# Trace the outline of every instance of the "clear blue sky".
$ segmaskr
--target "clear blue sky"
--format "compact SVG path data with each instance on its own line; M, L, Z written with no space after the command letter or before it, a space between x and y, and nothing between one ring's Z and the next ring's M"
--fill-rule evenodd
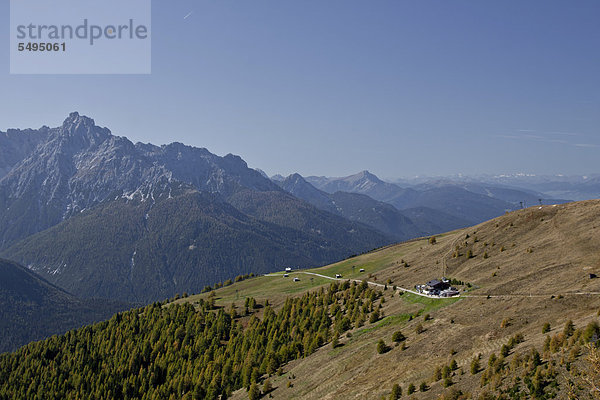
M260 167L268 173L344 176L366 168L382 177L513 172L578 174L600 172L600 1L457 1L257 0L247 1L153 0L153 63L151 76L10 76L8 56L9 0L0 0L2 20L0 31L0 128L58 126L70 111L78 110L119 135L138 141L160 144L174 141L204 147L220 155L232 153L241 155L252 167Z

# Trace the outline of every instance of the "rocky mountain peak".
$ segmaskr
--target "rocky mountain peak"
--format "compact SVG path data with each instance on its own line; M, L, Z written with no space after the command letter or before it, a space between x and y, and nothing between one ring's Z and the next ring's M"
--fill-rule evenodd
M306 182L304 178L299 174L297 173L295 173L288 176L287 180L295 182Z
M322 192L307 181L306 181L304 177L297 173L289 175L286 179L280 181L276 181L283 189L297 197L316 205L318 207L322 209L329 210L332 206L331 202L326 193Z
M379 183L380 182L382 182L377 176L371 173L367 170L365 170L353 176L356 180L367 180Z
M95 126L95 122L93 119L86 116L82 116L77 112L72 112L64 121L62 126L64 130L71 131L75 130L81 127L87 127L88 129Z
M125 137L112 136L110 129L97 126L93 119L73 112L66 118L61 126L47 130L32 131L26 135L21 131L10 134L0 134L0 203L4 198L11 199L0 207L0 222L10 221L9 225L19 228L0 233L0 247L59 223L83 210L88 209L106 200L130 195L139 192L150 198L164 190L164 181L176 181L190 186L200 191L217 192L225 198L245 189L269 192L282 190L255 170L249 168L241 157L229 154L224 157L220 157L203 148L197 148L180 143L158 146L147 144L134 145Z
M239 156L230 153L223 157L223 159L229 166L241 168L245 169L249 168L248 167L247 163Z
M91 118L81 115L77 112L72 112L64 121L62 126L59 128L60 136L74 138L79 138L84 140L84 145L98 145L111 136L111 133L109 129L96 126L95 121Z

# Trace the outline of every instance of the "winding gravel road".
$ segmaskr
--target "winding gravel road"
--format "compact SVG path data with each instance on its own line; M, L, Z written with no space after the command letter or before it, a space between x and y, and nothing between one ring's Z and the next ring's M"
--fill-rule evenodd
M507 294L499 295L477 294L459 294L458 296L454 296L449 298L527 298L540 298L549 297L553 294ZM359 283L363 283L363 280L331 277L326 275L305 271L294 271L290 274L300 274L311 275L335 281L351 281ZM434 299L447 299L443 297L427 295L413 290L397 286L396 289L398 291L411 293L419 296ZM564 296L581 296L600 295L600 292L574 292L568 293L560 293ZM369 281L366 281L368 284L377 287L384 288L387 285ZM284 273L273 273L267 274L264 276L278 277L282 277Z

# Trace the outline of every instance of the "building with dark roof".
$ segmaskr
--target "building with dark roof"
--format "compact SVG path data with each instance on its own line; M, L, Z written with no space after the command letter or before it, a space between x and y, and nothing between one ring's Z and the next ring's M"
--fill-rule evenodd
M450 287L449 283L443 282L437 279L434 279L426 283L426 286L430 288L430 290L434 290L441 291L448 289Z

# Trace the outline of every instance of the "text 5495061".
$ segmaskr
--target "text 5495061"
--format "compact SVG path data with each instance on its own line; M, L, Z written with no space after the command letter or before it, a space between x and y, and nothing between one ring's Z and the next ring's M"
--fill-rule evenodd
M66 52L66 42L60 43L42 43L30 42L26 43L20 42L22 43L18 43L18 51L23 52L23 51L34 52Z

